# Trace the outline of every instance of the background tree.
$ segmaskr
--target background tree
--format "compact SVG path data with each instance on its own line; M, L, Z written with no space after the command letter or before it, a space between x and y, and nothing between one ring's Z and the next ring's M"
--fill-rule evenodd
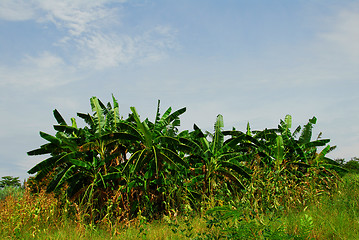
M20 177L5 176L1 178L3 179L1 180L0 181L0 187L3 188L10 186L15 187L21 187L21 184L19 178Z
M353 173L359 173L359 158L357 157L352 157L354 158L350 158L352 159L346 162L343 161L342 166L350 172Z

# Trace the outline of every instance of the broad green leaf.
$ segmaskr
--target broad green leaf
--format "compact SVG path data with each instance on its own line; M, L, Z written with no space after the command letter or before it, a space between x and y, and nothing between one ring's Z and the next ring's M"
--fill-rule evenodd
M221 176L225 176L232 180L239 188L243 189L245 188L243 184L236 175L232 172L226 169L221 167L222 168L217 169L218 174L223 175Z
M96 97L93 97L90 99L92 111L95 112L96 129L96 133L98 133L101 137L103 129L105 124L104 111L103 107L101 107L99 101Z
M177 164L188 167L187 161L186 163L181 157L179 157L176 153L169 149L164 148L160 150L160 154L164 157L165 157L165 160L170 163L177 167L178 167Z
M64 154L61 155L53 156L47 159L42 161L36 165L27 172L30 174L35 174L37 172L41 171L45 169L53 168L56 164L56 163Z
M317 140L313 141L303 144L303 148L305 149L313 147L317 147L324 146L331 141L329 140L331 139L320 139L322 140Z
M69 167L67 167L58 172L54 178L52 180L47 187L47 192L51 192L58 188L59 187L66 181L66 179L70 177L71 176L69 176L72 170L75 166L73 165Z
M75 152L71 152L69 153L62 153L56 156L51 157L45 160L44 160L36 165L31 169L28 172L29 174L33 174L40 171L51 168L56 165L61 165L62 163L67 162L71 159L77 158L81 155Z
M283 140L282 136L278 135L276 139L276 147L275 151L276 165L279 166L279 165L283 163L282 162L284 158L284 147Z
M298 156L299 160L303 162L303 163L307 163L308 159L305 153L301 147L299 146L298 141L294 140L293 139L291 144L293 148Z
M77 116L83 119L85 122L86 123L92 127L96 126L95 125L95 122L93 118L90 114L86 113L88 114L81 113L77 113Z
M140 171L145 164L150 162L153 156L152 155L152 151L151 151L147 149L142 149L144 150L140 150L140 154L138 158L135 161L134 168L133 168L135 172Z
M156 172L157 177L158 175L159 165L159 161L158 157L157 150L153 145L152 147L152 151L154 155L155 166Z
M170 114L172 110L171 108L168 109L162 117L160 121L159 126L158 128L161 129L165 127L171 123L173 123L174 126L179 126L179 119L178 117L186 111L186 109L185 107L176 111L171 114ZM176 122L173 122L174 121Z
M248 121L247 125L247 129L246 134L250 136L252 135L250 125Z
M30 156L39 155L41 155L51 153L52 153L57 146L57 145L52 143L48 143L43 145L39 148L34 150L32 150L26 153Z
M203 133L201 129L195 124L193 126L194 132L192 132L194 138L204 138L206 137Z
M181 137L180 139L179 137L179 140L184 146L187 150L188 152L185 153L192 154L200 154L198 153L202 152L202 148L195 142L187 138L185 138Z
M48 176L53 170L53 168L43 168L41 171L37 172L36 176L35 174L35 180L38 181L42 181L40 180L44 179L44 177L48 177Z
M60 140L57 138L51 135L40 131L40 136L46 140L56 145L60 145L61 144L61 140Z
M143 122L141 122L138 114L135 108L134 107L130 107L131 110L135 119L137 126L142 134L144 138L146 146L146 147L151 148L152 146L153 141L151 132L148 126L145 121Z
M155 124L154 125L156 126L160 119L160 101L158 98L157 110L156 111Z
M328 146L327 146L315 157L314 161L317 165L318 164L324 160L325 155L329 152L330 148L329 144Z
M107 181L112 180L116 180L122 178L122 175L124 175L120 172L111 172L113 173L109 173L103 176L103 179Z
M155 122L155 126L154 124L156 130L160 132L163 128L169 124L168 117L170 114L172 110L172 109L170 106L165 112L161 118L160 115L158 115L159 119ZM157 114L159 114L159 108Z
M136 126L130 123L121 121L121 122L118 123L118 125L121 130L121 132L129 133L130 134L134 135L140 139L142 139L142 135L140 130L136 129L137 124Z
M285 116L285 121L287 129L287 130L291 128L292 126L292 116L288 114L288 115Z
M113 105L114 105L113 108L113 116L115 128L117 128L117 126L120 121L119 106L119 105L113 94L112 93Z
M222 132L222 128L224 127L223 117L220 113L217 117L214 128L215 128L214 138L212 144L212 153L215 154L222 148L224 141L224 136Z
M75 166L74 165L70 167L62 176L59 180L54 190L55 190L59 187L70 177L71 177L72 171Z
M128 133L120 132L116 133L110 133L102 136L98 139L105 140L127 140L134 141L141 140L141 138L139 136Z
M134 169L136 170L138 163L141 159L145 153L146 152L145 150L147 149L141 149L132 154L131 156L126 163L123 170L125 172L132 171L130 170ZM134 173L133 171L132 173Z
M222 162L221 165L222 167L230 169L236 172L240 175L248 179L251 179L251 177L249 173L250 171L251 170L247 168L238 164L236 164L232 162L226 161L227 162Z
M63 125L67 125L65 120L64 119L58 111L56 108L53 112L54 116L58 123L58 124Z
M75 159L70 159L69 162L70 162L74 165L78 167L80 167L84 168L89 171L93 168L92 167L89 163L79 160Z
M77 128L76 118L75 120L75 118L71 118L72 126L73 128Z
M310 142L312 137L312 133L313 125L316 124L317 118L315 117L311 118L313 119L309 119L309 121L304 127L298 141L302 144L304 144Z
M95 97L97 99L98 103L102 110L103 114L103 116L105 116L109 114L109 111L106 107L102 102L101 100ZM108 106L111 108L111 105Z
M63 132L69 134L74 134L79 130L76 127L64 125L55 125L53 126L56 131Z

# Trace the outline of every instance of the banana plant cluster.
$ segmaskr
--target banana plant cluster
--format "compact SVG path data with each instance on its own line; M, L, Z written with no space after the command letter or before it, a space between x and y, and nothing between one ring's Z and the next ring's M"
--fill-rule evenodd
M83 206L90 214L92 219L101 218L101 210L110 200L119 203L121 211L127 212L126 218L131 218L141 211L151 215L173 208L179 208L186 203L192 204L215 195L225 187L234 196L245 190L251 180L253 167L257 164L264 165L276 172L288 171L305 173L309 168L322 168L340 170L335 162L326 157L327 153L335 148L328 146L329 139L317 139L312 141L312 129L317 120L314 116L301 130L301 126L291 132L292 117L288 115L280 123L276 129L266 129L262 131L251 131L249 124L245 133L238 130L224 131L223 115L218 115L214 125L214 133L204 132L195 124L192 131L187 130L179 132L180 121L179 116L185 112L186 107L173 112L169 107L161 117L159 100L156 116L152 123L148 118L142 121L135 107L130 108L131 112L126 120L120 116L118 101L112 95L112 103L105 105L95 96L90 99L92 114L79 113L76 115L86 123L86 127L79 127L73 117L69 125L55 108L53 113L57 123L54 127L56 135L40 132L40 136L48 142L39 148L28 152L28 155L47 155L48 157L29 170L28 174L35 174L35 181L47 180L47 192L58 191L63 192L67 198ZM324 148L318 153L318 147Z

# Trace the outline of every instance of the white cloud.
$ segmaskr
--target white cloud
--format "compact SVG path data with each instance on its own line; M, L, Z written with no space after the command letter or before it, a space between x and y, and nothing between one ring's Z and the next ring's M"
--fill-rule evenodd
M104 35L99 33L95 33L79 39L77 41L78 47L82 53L80 61L80 65L83 67L90 67L92 66L97 69L102 69L106 67L114 67L122 63L127 63L132 60L135 55L135 51L134 40L129 37L119 37L115 35Z
M86 32L91 32L102 28L105 24L112 23L118 23L118 17L119 3L123 3L127 0L100 0L96 1L76 0L64 0L60 1L54 0L4 0L0 2L0 18L9 21L17 21L34 20L40 23L46 23L51 22L59 29L65 30L70 36L78 36ZM117 6L113 4L117 2Z
M34 90L39 90L49 88L66 84L77 79L75 76L75 69L69 66L60 58L48 52L45 52L37 57L28 56L24 58L19 66L10 67L6 66L0 66L0 79L2 79L0 86L28 87Z
M109 67L116 67L122 64L133 62L156 61L167 56L167 50L177 47L176 46L174 39L175 32L170 27L156 27L142 34L135 36L112 34L103 34L100 32L96 32L92 34L86 34L84 37L76 39L77 45L82 53L79 60L81 67L89 67L97 69L103 69Z
M36 9L33 1L29 0L3 0L1 1L0 2L0 19L2 19L10 21L22 21L32 19L35 17Z
M0 15L4 20L27 20L31 19L35 20L39 23L45 24L50 22L54 24L58 30L62 31L66 34L52 44L63 49L77 49L67 58L68 62L72 62L75 67L95 69L100 70L109 67L116 67L122 64L126 64L131 62L156 61L165 57L168 50L175 48L175 40L174 42L175 31L167 26L156 26L144 32L130 35L119 32L121 24L120 14L122 5L127 0L102 0L98 1L78 0L35 0L28 2L18 0L14 2L6 1L0 4L12 16ZM15 14L20 8L22 17Z
M42 17L38 20L45 21L50 21L54 23L57 27L67 29L70 35L78 36L85 32L90 31L94 29L99 28L103 22L114 21L116 18L116 14L117 8L113 7L106 7L106 4L113 2L121 3L126 1L87 1L81 0L73 1L64 1L49 0L45 1L39 1L38 3L40 8L46 13L45 17Z
M85 30L88 25L92 22L97 21L100 19L114 17L110 14L117 8L106 8L106 4L117 3L123 3L127 0L100 0L96 1L78 0L64 0L60 1L54 0L2 0L0 3L0 19L11 21L22 21L31 19L39 21L51 21L59 26L63 26L70 29L73 34L78 34Z

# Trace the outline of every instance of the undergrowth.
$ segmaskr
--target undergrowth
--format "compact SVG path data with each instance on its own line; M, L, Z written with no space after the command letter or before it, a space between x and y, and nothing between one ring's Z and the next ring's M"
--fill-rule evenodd
M69 202L61 202L52 195L44 192L33 194L26 192L21 196L14 197L11 193L0 202L0 239L359 239L359 176L354 174L347 174L338 184L337 190L332 194L323 195L300 210L296 207L290 210L281 207L262 213L245 204L239 205L232 204L214 207L203 215L199 215L189 211L179 216L165 215L162 219L150 221L139 214L137 218L129 222L117 222L103 221L95 225L85 223L82 219L86 217L81 215L81 211L74 205Z

